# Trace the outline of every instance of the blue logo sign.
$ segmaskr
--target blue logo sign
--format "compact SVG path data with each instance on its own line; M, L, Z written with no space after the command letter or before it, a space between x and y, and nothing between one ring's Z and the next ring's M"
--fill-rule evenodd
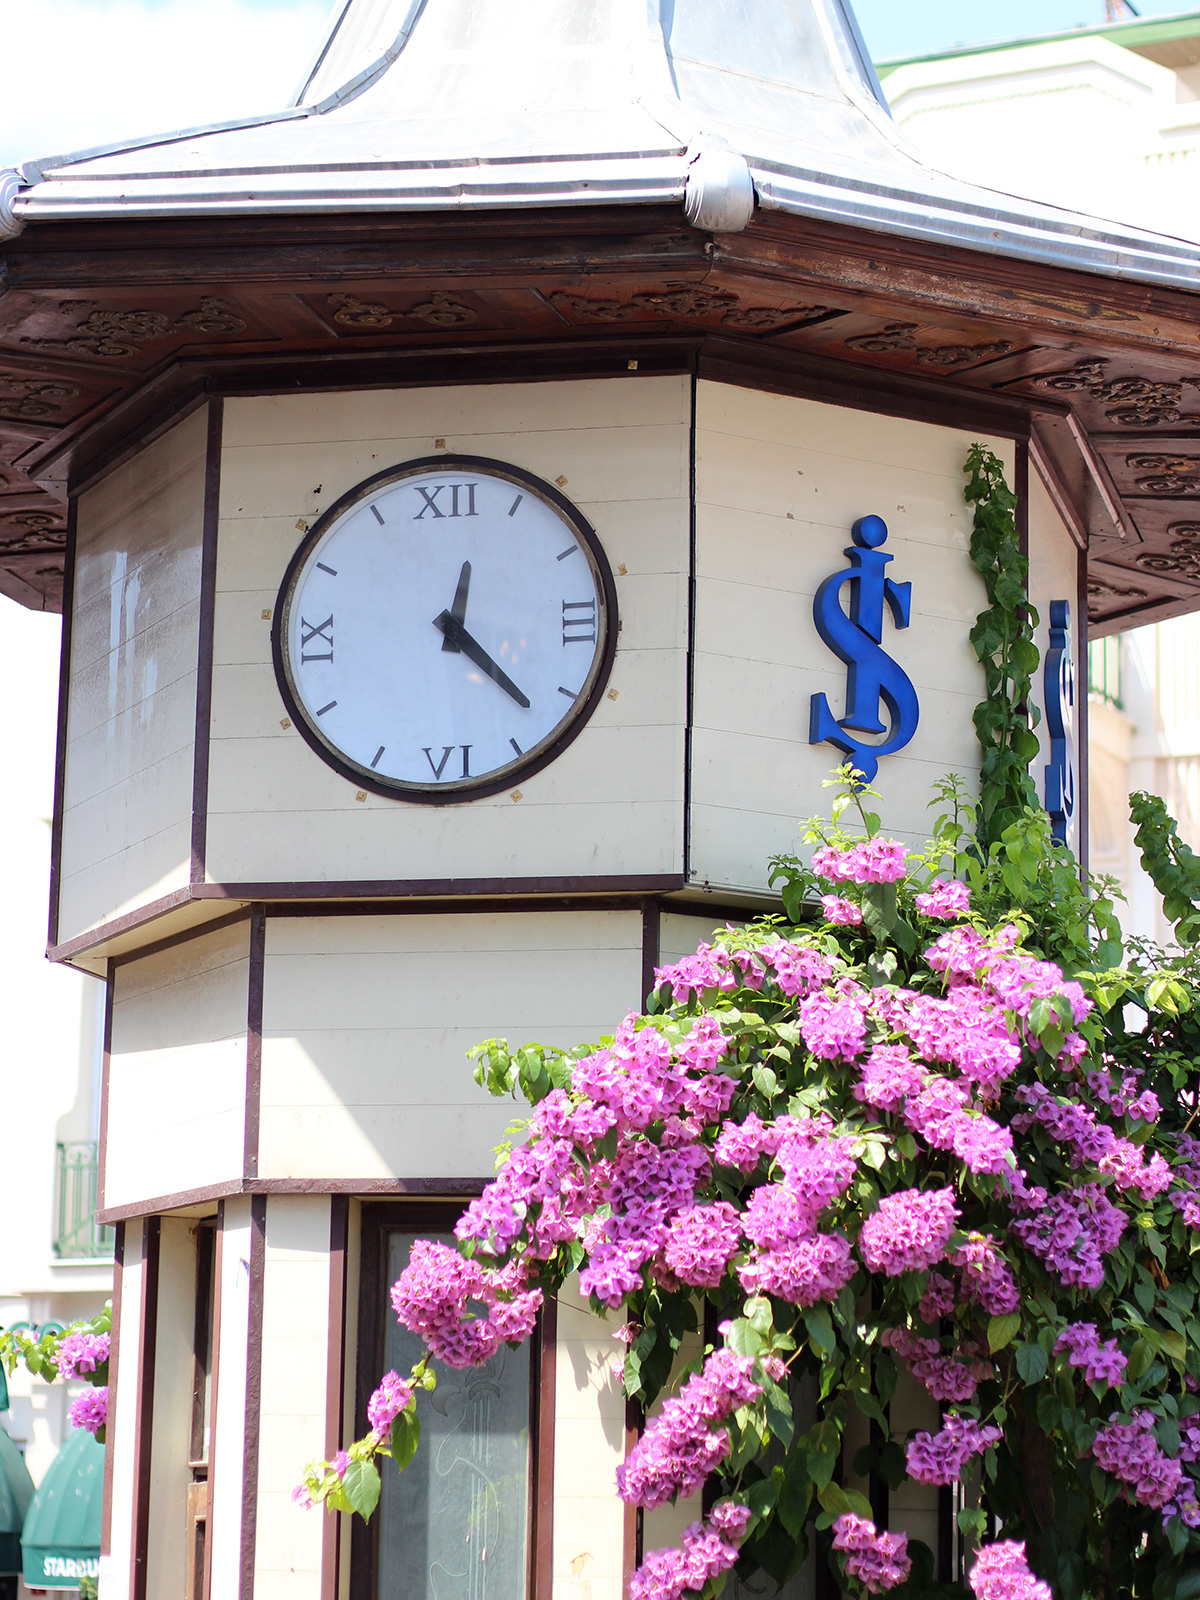
M812 695L810 709L810 743L829 742L846 754L868 783L876 777L879 757L895 753L911 742L918 726L919 708L916 692L906 673L881 647L885 600L898 630L910 624L911 582L897 583L884 575L884 567L894 558L878 549L887 538L887 525L881 517L870 514L853 523L854 546L845 550L851 566L823 581L814 599L814 620L821 639L847 666L846 714L835 720L824 693ZM851 587L849 613L843 612L839 594L846 583ZM856 739L854 732L887 735L881 742ZM889 726L885 729L880 713L881 704L888 710Z
M1076 804L1076 758L1074 732L1075 675L1070 628L1070 604L1065 599L1049 602L1049 647L1044 665L1044 688L1047 730L1049 735L1049 762L1044 770L1044 797L1054 839L1069 845Z

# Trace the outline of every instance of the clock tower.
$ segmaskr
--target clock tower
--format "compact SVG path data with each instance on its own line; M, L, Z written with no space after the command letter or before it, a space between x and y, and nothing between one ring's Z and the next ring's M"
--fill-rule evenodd
M922 841L935 781L980 770L972 714L986 687L969 635L986 598L969 546L962 466L976 440L998 454L1013 489L1048 676L1038 677L1047 804L1081 853L1086 835L1085 696L1071 709L1071 674L1089 635L1191 609L1200 587L1164 574L1163 555L1200 527L1200 434L1180 404L1196 323L1197 247L986 192L927 168L898 138L844 1L352 0L338 9L292 105L270 115L47 161L0 174L0 587L65 617L50 952L107 982L100 1218L119 1235L101 1589L104 1600L618 1599L638 1548L669 1543L694 1506L626 1518L612 1483L635 1426L610 1375L613 1329L570 1294L548 1309L532 1344L438 1385L437 1444L386 1491L370 1527L303 1511L291 1498L301 1467L365 1430L365 1402L383 1372L411 1360L386 1298L415 1237L443 1237L489 1176L510 1112L474 1087L465 1051L492 1035L569 1046L612 1030L667 962L727 921L778 908L767 875L847 750L875 765L889 833ZM869 1485L880 1519L929 1543L947 1580L960 1562L953 1505ZM928 1427L937 1407L903 1379L890 1405L893 1429ZM821 1600L811 1565L794 1582L794 1600Z

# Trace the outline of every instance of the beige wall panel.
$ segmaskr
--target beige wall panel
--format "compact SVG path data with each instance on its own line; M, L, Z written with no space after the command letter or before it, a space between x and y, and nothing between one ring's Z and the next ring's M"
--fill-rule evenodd
M208 1536L212 1600L241 1594L241 1545L247 1404L251 1236L251 1198L241 1196L224 1201L223 1226L218 1231L214 1271L220 1275L221 1316L219 1333L217 1398L210 1449Z
M66 738L59 937L64 940L186 883L190 869L190 828L207 411L201 408L80 497L77 522L76 605L72 627L71 696Z
M797 822L828 803L820 783L842 756L832 746L808 744L810 698L825 691L836 717L845 711L846 669L817 635L811 608L819 582L845 568L852 521L872 511L887 520L894 579L913 583L911 626L898 631L885 619L884 648L908 673L918 692L922 719L912 743L880 767L886 831L915 844L925 839L932 783L952 769L972 779L980 761L970 718L985 683L967 636L986 595L967 555L969 528L962 467L973 436L967 433L723 385L700 383L697 410L697 581L690 877L719 888L765 892L768 855L799 849ZM995 439L991 444L1012 470L1013 447Z
M192 1478L189 1461L195 1367L196 1271L196 1227L191 1220L167 1217L161 1221L155 1355L149 1526L147 1557L147 1594L168 1598L184 1595L187 1553L187 1490ZM122 1383L127 1368L121 1365Z
M100 1583L107 1600L128 1600L132 1590L134 1560L133 1539L137 1468L137 1418L141 1363L140 1308L144 1267L142 1252L143 1228L140 1220L126 1224L121 1286L121 1313L116 1332L116 1363L119 1373L115 1409L106 1429L106 1450L112 1454L111 1538L109 1552L100 1558Z
M330 1210L329 1197L271 1197L267 1205L255 1579L256 1594L286 1600L291 1596L311 1598L319 1591L324 1516L319 1512L305 1511L291 1499L303 1464L325 1456L325 1391L328 1355L328 1326Z
M1050 601L1068 600L1071 611L1071 642L1076 671L1076 707L1087 693L1087 663L1080 643L1078 593L1078 550L1035 468L1031 465L1029 480L1029 595L1040 616L1035 636L1041 659L1034 685L1033 701L1042 711L1042 720L1036 731L1042 753L1032 770L1040 800L1045 800L1045 766L1049 751L1049 734L1045 719L1045 664L1049 647ZM1087 752L1076 737L1077 785L1082 786L1082 765ZM1079 848L1077 827L1072 833L1072 848Z
M620 1380L612 1374L611 1365L623 1348L611 1338L620 1319L595 1317L578 1294L578 1280L572 1277L559 1295L556 1373L556 1430L555 1434L553 1584L555 1600L621 1600L624 1508L615 1491L615 1471L623 1458L625 1403Z
M243 1169L249 945L248 921L196 938L117 968L112 1021L104 1201L114 1207L240 1177Z
M208 859L209 878L223 882L659 874L682 871L682 732L686 697L689 429L688 382L683 377L327 395L229 401L226 409L216 617ZM356 802L356 785L323 764L286 720L271 661L270 622L284 570L299 540L296 520L310 521L365 475L433 450L435 435L451 450L508 460L563 486L596 528L614 570L621 628L610 688L577 741L547 769L519 782L520 802L506 794L454 808L416 807L373 795Z
M660 917L659 934L659 966L674 963L695 952L701 942L709 942L715 934L725 928L727 919L715 920L711 917L663 911Z
M507 1036L514 1045L532 1039L565 1047L610 1033L639 998L642 923L636 912L508 913L269 919L267 928L259 1173L265 1178L400 1178L489 1176L495 1166L492 1152L519 1106L490 1098L474 1083L465 1051L487 1037Z
M936 1556L938 1528L938 1489L906 1480L897 1491L891 1493L889 1501L889 1526L893 1531L906 1533L911 1539L924 1541ZM922 1384L901 1366L889 1414L892 1436L903 1443L917 1431L937 1432L941 1424L939 1406Z

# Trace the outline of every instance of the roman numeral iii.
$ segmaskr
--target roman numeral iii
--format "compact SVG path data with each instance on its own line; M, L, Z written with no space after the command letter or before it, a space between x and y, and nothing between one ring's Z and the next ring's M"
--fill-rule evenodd
M562 603L562 642L564 646L570 643L585 642L594 644L596 640L596 601L592 599L587 601Z
M305 664L314 661L333 661L334 657L333 623L334 619L332 614L324 621L313 625L302 616L300 620L301 634L301 663ZM305 653L314 641L328 646L328 653Z

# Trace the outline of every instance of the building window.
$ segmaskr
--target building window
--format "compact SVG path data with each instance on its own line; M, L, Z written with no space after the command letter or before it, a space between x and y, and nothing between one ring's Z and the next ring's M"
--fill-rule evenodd
M537 1394L532 1375L539 1369L540 1336L514 1350L505 1347L483 1367L456 1372L436 1362L437 1390L418 1399L423 1434L416 1458L402 1475L381 1460L383 1486L379 1508L368 1528L355 1527L352 1594L358 1600L525 1600L531 1593L531 1551L535 1543L534 1441L537 1433ZM426 1238L450 1244L460 1207L364 1207L357 1433L366 1432L365 1404L382 1373L392 1369L405 1376L422 1353L422 1341L397 1324L387 1290L404 1269L415 1239Z

